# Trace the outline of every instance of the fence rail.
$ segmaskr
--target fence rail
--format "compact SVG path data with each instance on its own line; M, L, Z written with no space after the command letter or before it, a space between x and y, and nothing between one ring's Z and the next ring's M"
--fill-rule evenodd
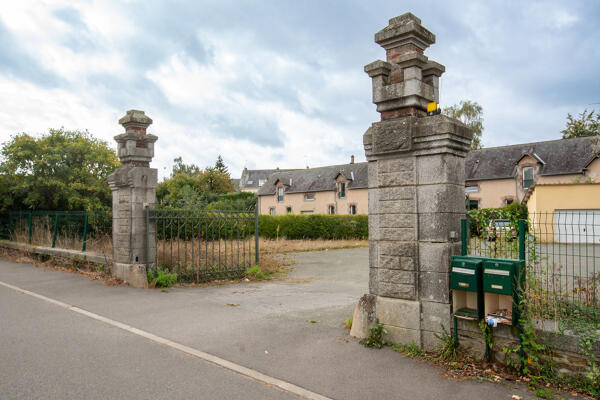
M259 262L258 226L258 211L255 203L248 207L236 202L220 202L220 203L189 209L147 209L147 232L148 238L154 229L156 233L156 242L154 243L155 257L153 256L152 245L148 240L147 257L147 269L157 268L177 273L179 282L203 282L218 279L243 277L246 269Z
M579 313L600 322L600 210L558 210L552 213L531 213L528 220L523 222L520 228L518 221L502 220L490 220L486 226L472 229L469 221L463 225L463 236L467 254L496 258L526 259L527 286L525 290L529 306L536 318L545 319L560 320L573 313Z
M110 213L81 211L12 211L3 215L0 219L1 238L8 240L51 247L56 247L86 251L86 250L107 253L112 252L112 218Z

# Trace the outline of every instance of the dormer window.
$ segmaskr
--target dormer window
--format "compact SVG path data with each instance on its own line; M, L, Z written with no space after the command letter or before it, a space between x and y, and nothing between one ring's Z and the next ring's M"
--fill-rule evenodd
M264 179L259 179L259 184L258 182L259 187L263 186L266 182L268 180Z
M279 202L283 202L284 194L284 188L282 187L278 187L277 190L277 201Z
M346 183L344 182L339 182L338 187L338 196L340 199L345 198L346 190Z
M522 175L523 180L523 184L522 185L524 189L526 189L530 187L534 182L534 168L532 167L525 167L522 172L523 176Z

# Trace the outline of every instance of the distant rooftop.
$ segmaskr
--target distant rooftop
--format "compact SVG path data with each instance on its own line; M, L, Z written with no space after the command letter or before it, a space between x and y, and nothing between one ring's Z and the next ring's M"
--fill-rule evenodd
M497 147L493 147L470 151L467 156L465 164L466 181L514 178L518 161L525 155L530 155L538 160L543 165L540 169L540 175L560 175L581 173L600 151L600 137L592 136L521 144Z
M286 186L285 193L300 193L326 191L336 191L336 179L341 172L348 181L347 188L350 189L368 188L368 162L362 163L355 163L294 170L284 171L280 171L273 173L266 183L259 189L258 195L268 195L275 194L275 184L279 180Z

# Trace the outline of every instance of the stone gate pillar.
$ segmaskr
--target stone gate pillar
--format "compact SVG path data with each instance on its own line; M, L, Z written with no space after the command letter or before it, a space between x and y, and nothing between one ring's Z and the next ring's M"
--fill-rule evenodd
M375 35L375 41L386 50L387 61L378 60L364 67L366 72L372 78L373 100L382 119L372 124L362 138L368 163L369 223L369 266L370 270L369 293L361 298L355 312L352 334L359 337L368 336L368 328L377 317L388 331L387 340L398 344L407 344L413 341L425 349L433 349L438 343L433 334L441 331L440 323L450 332L451 312L449 282L450 256L460 253L460 219L465 215L464 159L470 147L472 132L461 122L442 115L427 116L426 107L429 102L439 101L439 78L445 70L444 66L428 59L423 53L435 40L435 36L422 26L419 18L409 13L390 19L389 25Z
M156 202L157 170L149 166L154 154L154 144L158 138L154 135L145 133L152 120L142 111L136 110L129 110L118 122L125 128L125 133L115 136L115 140L118 144L118 157L123 165L107 178L112 192L113 234L113 264L112 275L136 287L147 287L146 260L147 254L146 207L153 207ZM156 228L152 225L150 231L151 236L149 242L150 260L154 262L156 253L155 242Z

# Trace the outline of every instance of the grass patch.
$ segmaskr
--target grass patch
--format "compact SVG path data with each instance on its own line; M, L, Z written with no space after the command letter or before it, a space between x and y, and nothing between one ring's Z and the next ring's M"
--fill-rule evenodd
M246 269L245 273L247 278L254 281L269 280L271 280L272 276L272 272L268 271L269 272L263 272L260 267L261 266L256 265Z
M426 355L425 351L420 348L413 340L407 345L394 344L390 346L394 349L394 350L403 354L411 358L421 357L425 357Z

